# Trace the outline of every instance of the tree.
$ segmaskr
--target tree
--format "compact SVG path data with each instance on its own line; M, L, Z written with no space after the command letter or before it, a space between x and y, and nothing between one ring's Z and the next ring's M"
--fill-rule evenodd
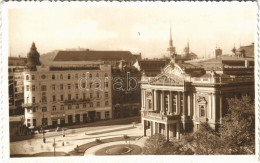
M241 99L235 98L228 99L228 103L229 107L228 113L222 120L222 121L219 132L224 145L223 152L225 154L254 154L255 152L255 120L254 103L249 96L242 96L242 98Z
M204 154L202 155L217 154L221 150L221 146L220 139L217 133L214 129L212 129L208 122L202 122L199 127L199 129L195 132L191 134L186 135L184 138L185 141L186 139L187 144L189 144L193 150L194 150L195 154L200 154L198 155Z
M164 136L160 134L156 133L158 134L153 135L149 138L146 141L143 150L143 154L148 155L172 155L183 154L194 154L189 150L185 150L184 146L181 141L177 140L174 140L170 142L168 142Z

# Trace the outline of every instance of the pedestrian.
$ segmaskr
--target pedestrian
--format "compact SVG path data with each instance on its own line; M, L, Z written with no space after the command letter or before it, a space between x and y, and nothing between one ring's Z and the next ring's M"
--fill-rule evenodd
M64 146L64 140L62 143L62 146Z

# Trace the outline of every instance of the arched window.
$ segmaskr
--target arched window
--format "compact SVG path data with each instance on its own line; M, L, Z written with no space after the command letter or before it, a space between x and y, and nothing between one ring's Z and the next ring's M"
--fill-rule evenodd
M26 80L29 80L29 75L26 75Z

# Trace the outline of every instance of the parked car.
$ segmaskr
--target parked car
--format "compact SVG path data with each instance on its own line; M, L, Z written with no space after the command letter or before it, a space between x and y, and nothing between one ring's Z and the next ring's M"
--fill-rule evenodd
M68 128L57 127L56 132L63 131L63 130L66 131L67 129Z

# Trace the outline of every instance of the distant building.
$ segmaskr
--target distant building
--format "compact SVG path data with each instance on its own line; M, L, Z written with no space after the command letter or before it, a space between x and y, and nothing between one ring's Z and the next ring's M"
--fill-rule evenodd
M18 57L8 57L8 73L9 91L9 115L18 115L24 114L24 112L22 108L22 103L24 99L23 96L24 87L23 86L23 75L22 73L25 67L27 59L26 58Z
M239 98L243 95L251 96L254 100L254 58L238 58L220 55L220 57L199 61L189 61L182 63L176 63L173 58L171 62L163 68L162 72L153 79L142 75L141 86L141 95L142 99L141 112L144 136L148 135L146 130L150 130L151 135L158 133L165 135L167 139L175 138L179 139L181 135L190 132L197 130L201 122L207 122L213 128L217 130L222 118L227 112L228 107L227 98L237 97Z
M53 126L69 124L86 123L96 121L103 119L110 119L112 116L111 80L106 80L111 74L111 66L104 64L87 64L83 62L62 64L43 66L39 61L39 54L36 49L34 42L31 49L27 56L29 62L27 62L27 69L23 72L24 80L24 102L23 106L25 109L25 122L26 126L32 128L40 126Z
M242 46L240 46L237 50L235 47L230 51L232 51L234 56L245 58L254 58L254 43L250 44L252 45Z
M128 66L132 65L136 60L137 59L141 57L138 55L133 55L131 52L127 51L96 51L87 49L84 51L59 51L54 59L54 62L65 61L102 61L106 64L108 64L112 66L113 67L117 67L122 59L123 59Z
M216 47L216 48L213 54L214 57L217 57L222 55L222 49L220 47Z
M169 60L165 59L144 59L139 62L140 63L140 67L141 71L143 71L144 72L146 76L153 77L161 73L161 71L165 66L168 62L169 64Z

